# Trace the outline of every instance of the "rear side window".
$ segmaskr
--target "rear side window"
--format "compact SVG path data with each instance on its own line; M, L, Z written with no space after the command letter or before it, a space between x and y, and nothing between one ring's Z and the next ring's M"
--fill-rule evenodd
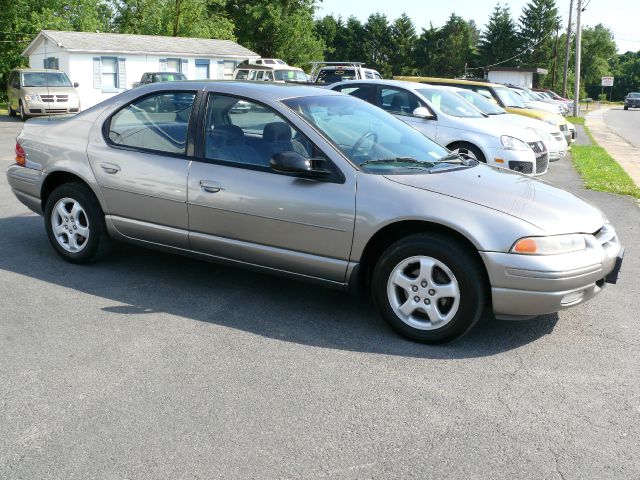
M350 95L372 103L373 103L373 92L375 89L375 87L371 85L363 85L343 84L335 87L334 90L339 91L342 93Z
M112 116L108 128L108 138L110 143L130 147L159 152L175 154L186 154L188 125L195 97L195 92L162 92L135 100Z

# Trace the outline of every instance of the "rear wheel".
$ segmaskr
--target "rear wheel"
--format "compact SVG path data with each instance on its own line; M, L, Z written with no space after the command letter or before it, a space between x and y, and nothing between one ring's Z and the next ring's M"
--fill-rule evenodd
M448 148L454 153L456 153L465 158L473 160L477 160L479 162L486 163L486 159L484 155L480 149L473 145L468 143L453 143Z
M80 264L90 263L100 259L107 254L110 248L111 241L108 235L102 210L92 191L85 185L78 183L67 183L56 188L47 199L45 207L45 226L48 237L53 247L60 256L70 262Z
M381 256L374 270L372 282L374 301L383 317L396 332L412 340L433 344L451 341L465 334L479 319L485 307L487 286L484 274L477 258L462 244L445 236L425 233L411 235L390 245Z

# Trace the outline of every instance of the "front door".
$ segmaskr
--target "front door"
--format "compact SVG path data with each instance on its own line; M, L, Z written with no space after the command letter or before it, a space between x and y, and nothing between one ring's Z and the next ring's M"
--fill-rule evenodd
M225 95L211 94L206 105L203 157L193 162L189 173L188 198L191 248L211 255L338 282L344 281L351 248L355 213L355 170L346 176L324 156L326 167L336 174L325 181L302 179L276 173L269 166L270 157L279 152L294 151L308 158L317 158L324 155L315 146L282 116L270 108L258 103ZM236 106L240 100L244 102L242 109Z
M187 155L187 140L191 113L196 93L186 91L163 91L137 99L119 110L107 120L106 137L98 136L90 141L87 151L90 163L106 202L111 219L118 230L128 237L188 248L187 178L190 159Z
M414 110L419 107L429 108L426 104L419 99L415 94L405 89L381 85L378 90L376 105L392 114L404 122L410 125L432 140L438 142L438 124L436 119L426 119L413 114Z

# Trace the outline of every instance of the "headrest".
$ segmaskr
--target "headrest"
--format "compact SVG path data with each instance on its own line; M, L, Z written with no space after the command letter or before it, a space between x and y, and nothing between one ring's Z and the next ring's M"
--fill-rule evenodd
M403 107L405 103L403 98L401 94L397 93L393 95L391 102L391 107L397 110L400 110L402 106Z
M290 141L292 137L291 128L287 123L283 122L273 122L265 125L263 132L263 140L268 142L281 141Z
M225 144L236 143L242 140L244 135L243 130L239 127L235 125L220 125L218 126L212 126L211 133L214 138L214 143L218 144L220 141L223 145ZM215 146L221 146L220 144Z

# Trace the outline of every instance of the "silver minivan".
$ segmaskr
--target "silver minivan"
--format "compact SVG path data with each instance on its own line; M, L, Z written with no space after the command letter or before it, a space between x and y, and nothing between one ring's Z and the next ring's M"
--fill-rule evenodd
M65 72L56 70L38 69L16 69L10 73L7 86L8 110L10 116L19 115L23 121L33 116L76 113L80 112L80 100L75 88L79 86L77 82L72 84Z

